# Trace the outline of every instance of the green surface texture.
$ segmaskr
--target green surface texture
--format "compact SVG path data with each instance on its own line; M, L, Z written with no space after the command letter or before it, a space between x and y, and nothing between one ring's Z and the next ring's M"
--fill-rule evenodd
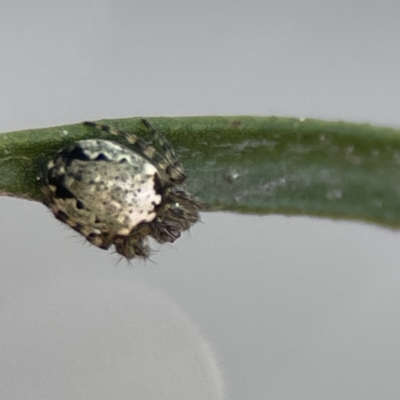
M395 228L400 227L400 130L361 124L292 118L239 116L229 117L210 116L206 117L152 117L146 118L171 142L189 177L187 184L190 191L208 204L210 210L221 210L244 213L265 214L308 215L360 220ZM0 194L41 201L41 193L38 172L38 164L69 144L78 140L97 137L122 142L118 137L78 124L0 134ZM149 139L149 133L138 118L115 119L102 122Z

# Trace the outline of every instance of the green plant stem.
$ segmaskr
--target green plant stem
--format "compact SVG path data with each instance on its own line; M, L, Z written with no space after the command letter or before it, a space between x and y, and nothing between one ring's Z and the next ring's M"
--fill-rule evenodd
M290 215L297 214L361 220L392 227L400 227L400 130L361 124L290 118L237 116L233 117L211 117L148 118L154 126L166 136L173 146L189 177L187 184L190 191L209 204L209 209L258 214L276 213ZM117 138L79 124L28 130L0 135L0 194L41 201L40 183L38 179L38 162L50 157L60 149L78 140L97 137L121 141ZM148 138L148 133L138 118L101 121L116 127Z

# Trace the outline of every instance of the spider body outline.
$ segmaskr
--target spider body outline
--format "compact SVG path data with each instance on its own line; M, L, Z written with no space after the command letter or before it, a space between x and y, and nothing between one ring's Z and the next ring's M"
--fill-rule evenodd
M161 155L156 149L142 138L105 124L90 122L83 122L87 127L102 130L125 139L129 145L125 146L110 140L92 139L81 140L61 150L41 168L43 203L52 211L56 218L65 223L82 235L91 243L98 247L108 250L113 244L117 252L128 259L149 257L150 253L148 238L150 236L160 243L173 242L184 232L199 220L199 211L204 208L204 204L185 190L183 184L186 178L183 168L170 144L145 118L141 122L149 129L165 154Z

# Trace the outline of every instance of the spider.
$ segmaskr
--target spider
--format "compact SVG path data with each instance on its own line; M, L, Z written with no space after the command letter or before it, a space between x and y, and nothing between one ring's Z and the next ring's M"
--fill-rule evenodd
M182 185L186 178L183 167L178 160L173 149L165 138L161 136L145 118L141 122L147 127L163 150L163 156L151 145L139 137L104 124L89 122L83 122L89 129L99 129L125 139L127 146L108 140L96 139L81 140L60 151L49 161L42 165L41 174L43 202L54 214L56 218L67 224L82 235L92 244L107 251L113 244L117 252L128 259L149 257L150 251L148 236L152 237L159 243L174 242L185 231L199 220L199 210L204 209L204 204L185 190Z

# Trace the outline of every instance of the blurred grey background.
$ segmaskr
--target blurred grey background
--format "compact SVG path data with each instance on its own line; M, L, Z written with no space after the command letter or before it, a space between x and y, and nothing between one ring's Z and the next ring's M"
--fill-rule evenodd
M365 224L299 217L233 215L226 213L203 213L203 222L173 245L158 246L152 262L120 262L119 257L90 246L78 235L55 220L42 204L0 197L0 399L308 399L398 399L400 388L400 267L400 233ZM226 1L70 1L66 2L2 0L0 11L0 78L1 132L107 118L182 115L272 115L340 119L399 127L400 59L400 4L397 0L277 1L236 0Z

